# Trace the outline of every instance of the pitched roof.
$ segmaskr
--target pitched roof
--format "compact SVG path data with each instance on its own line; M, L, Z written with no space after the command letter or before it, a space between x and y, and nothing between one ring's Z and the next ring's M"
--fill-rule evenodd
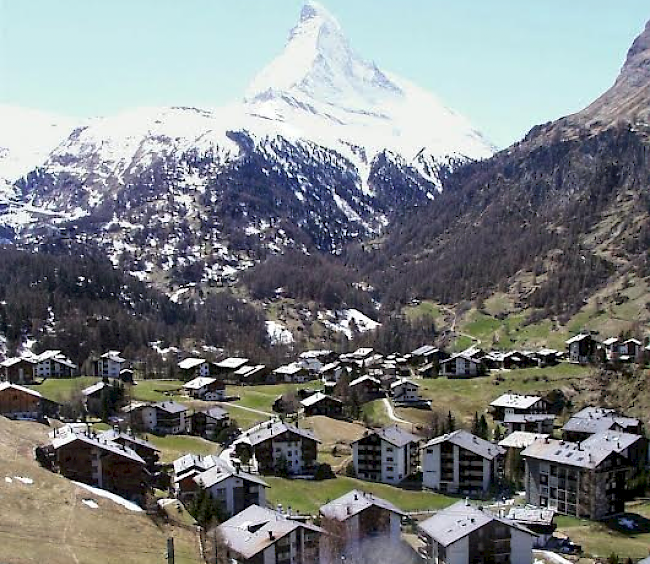
M205 363L207 359L201 358L187 358L178 363L178 367L183 370L189 370L197 367Z
M549 420L554 421L555 417L553 414L537 414L518 413L514 414L506 414L504 418L504 423L519 423L536 422L545 421Z
M603 345L609 346L620 342L620 339L616 337L611 337L603 341Z
M569 345L575 342L578 342L583 340L587 338L591 339L592 338L591 334L581 333L565 341L566 344Z
M427 356L434 353L439 351L439 348L431 345L424 345L409 353L413 356Z
M300 402L303 407L309 407L326 399L340 404L342 403L341 400L322 393L323 392L316 392L316 393L306 398Z
M400 378L394 382L390 385L391 389L405 384L409 384L416 387L421 387L417 383L409 379L405 378Z
M38 392L29 388L21 386L16 384L12 384L7 382L2 382L4 383L0 383L0 392L10 389L17 390L31 395L37 397L42 398L43 396Z
M528 409L543 398L539 396L533 396L507 393L500 396L490 403L491 406L518 409Z
M83 389L81 393L86 396L90 396L104 389L104 387L108 387L106 383L102 381L100 381L96 383L84 389Z
M230 357L214 364L219 368L235 370L243 366L248 363L249 359L245 358L234 357Z
M423 448L447 442L449 442L489 460L491 460L500 455L505 453L503 448L463 430L457 430L457 431L437 437L425 444Z
M219 526L218 528L225 542L232 551L237 553L245 559L250 559L296 529L303 528L322 533L322 529L311 524L290 519L281 513L255 505L251 505Z
M374 434L378 435L383 440L395 446L400 447L404 446L410 443L418 443L422 440L420 437L406 431L397 425L392 426L373 431L367 435L356 440L350 444L353 444L362 440L368 436Z
M118 431L111 429L99 434L99 438L109 440L115 442L119 439L122 439L126 442L133 444L155 451L160 452L160 450L156 446L149 442L143 439L130 434Z
M625 450L639 441L643 439L640 435L622 432L608 431L610 432L597 433L582 441L582 446L588 448L609 449L620 454Z
M160 409L169 413L178 413L187 411L189 409L185 405L172 401L164 401L162 402L158 402L153 404L154 408Z
M224 409L217 406L215 406L207 409L203 409L195 411L195 415L198 413L202 413L214 419L220 420L229 417L228 411Z
M368 381L373 383L379 386L381 385L380 381L375 378L372 377L367 375L365 375L355 379L349 383L349 387L353 387L361 383Z
M610 444L600 444L586 445L584 443L577 443L547 438L545 439L536 441L525 449L521 454L522 457L530 457L530 458L589 469L595 469L615 451Z
M375 496L369 493L354 489L348 492L342 496L320 507L320 512L323 516L340 521L344 521L372 506L375 506L388 511L401 515L406 515L403 511L391 503L381 498Z
M310 430L304 429L282 421L277 420L264 422L246 431L239 436L236 442L245 442L254 446L287 432L295 434L305 439L312 440L320 442Z
M110 440L103 439L100 435L94 436L89 436L86 434L71 433L61 437L57 437L52 440L52 445L55 450L77 441L90 445L131 460L138 463L145 464L145 461L134 451L128 447L121 445Z
M193 481L203 488L209 488L231 477L234 477L266 487L269 487L267 483L258 476L239 471L225 464L217 464L194 476Z
M515 431L500 441L498 445L504 448L525 448L529 446L537 440L546 438L549 434L533 433L522 431Z
M198 390L213 383L217 381L217 378L205 377L198 377L189 381L183 385L184 389L194 390Z
M20 363L24 362L32 364L36 364L37 361L33 358L25 357L10 357L12 358L7 358L1 362L0 361L0 366L5 367L10 367Z
M100 358L105 358L120 364L126 362L126 359L122 358L119 351L108 351L108 352L101 355Z
M512 528L517 529L533 536L538 536L524 527L511 520L502 518L486 510L467 503L464 501L459 501L419 524L419 528L441 545L447 547L493 521L497 521Z
M440 362L440 365L446 364L456 360L456 359L461 358L469 362L477 364L481 364L482 361L475 358L465 353L458 353L451 356L451 357Z
M293 363L286 365L281 366L272 371L277 374L292 375L300 372L306 370L306 368L297 362L293 362Z

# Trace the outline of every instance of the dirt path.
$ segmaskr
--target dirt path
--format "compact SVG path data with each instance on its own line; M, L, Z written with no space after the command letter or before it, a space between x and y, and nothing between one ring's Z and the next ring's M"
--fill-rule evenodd
M235 404L236 403L222 402L214 402L221 407L227 408L228 407L232 407L247 411L253 413L270 417L276 416L278 414L263 411Z
M395 415L394 410L392 404L388 398L384 398L383 400L389 419L395 422L412 426L413 422L405 420L400 418Z

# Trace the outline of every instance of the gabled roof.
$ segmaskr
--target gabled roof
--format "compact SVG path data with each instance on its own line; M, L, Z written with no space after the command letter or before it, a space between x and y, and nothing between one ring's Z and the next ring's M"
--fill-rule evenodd
M164 401L162 402L158 402L153 404L154 407L161 410L171 414L172 413L177 413L184 412L188 410L188 408L182 404L172 401Z
M178 363L178 367L183 370L189 370L200 366L206 362L206 359L202 358L187 358Z
M108 351L108 352L101 355L100 358L105 358L120 364L126 362L126 359L122 358L119 351Z
M245 442L254 446L287 432L295 434L305 439L320 442L310 430L301 428L285 422L276 420L262 423L244 432L237 438L236 442Z
M10 389L17 390L31 395L37 397L42 398L43 396L38 392L29 388L14 384L8 383L9 382L0 383L0 392Z
M375 496L369 493L354 489L348 492L342 496L320 507L320 512L324 517L340 521L344 521L370 507L374 506L399 515L406 515L403 511L391 503L381 498Z
M255 505L251 505L219 526L218 528L225 542L231 550L245 559L250 559L259 554L282 538L296 529L302 528L321 533L322 529L306 522L293 520L278 512Z
M620 342L620 339L616 337L611 337L603 341L603 345L609 346Z
M365 375L355 379L349 383L349 387L353 387L366 381L371 382L379 386L381 385L380 381L375 378L372 377L367 375Z
M417 383L409 379L405 378L401 378L390 384L391 389L405 384L409 384L416 387L421 387Z
M548 438L536 441L524 450L520 456L525 457L588 469L595 469L612 454L615 452L611 445L601 445L599 444L590 446L583 443L577 443Z
M506 414L504 418L504 423L522 423L546 421L550 420L554 422L555 416L552 414L536 414L516 413L514 414Z
M183 385L184 389L194 390L198 390L213 383L217 382L217 378L205 377L198 377L189 381Z
M77 442L81 442L101 449L105 451L131 460L138 463L145 464L145 462L136 452L129 448L109 440L102 439L100 436L90 436L83 434L72 433L61 437L53 438L52 445L55 450L72 443Z
M507 393L500 396L489 404L493 407L498 407L518 409L529 409L543 398L539 396L532 396Z
M224 409L217 406L216 406L205 409L196 410L194 414L202 413L211 418L218 420L224 419L229 417L228 411Z
M158 452L161 452L155 445L143 439L130 434L113 430L108 430L98 435L99 438L115 442L120 439L124 440L125 442L133 444Z
M230 357L218 362L214 365L219 368L226 369L235 370L243 366L248 363L249 359L245 358L234 357Z
M453 444L489 460L493 460L497 456L505 453L503 448L463 430L457 430L457 431L437 437L425 444L423 448L448 442Z
M293 363L286 365L281 366L272 371L276 374L289 375L293 375L306 370L306 368L297 362L293 362Z
M104 389L107 385L105 382L101 381L98 382L82 390L82 394L85 396L90 396Z
M198 485L204 488L209 488L231 477L239 478L245 481L251 482L264 487L269 487L267 483L258 476L239 471L226 464L217 464L196 475L193 480Z
M456 359L461 358L467 361L477 364L481 364L481 360L475 358L464 353L458 353L453 355L449 358L441 361L440 365L446 364L456 360Z
M516 448L520 449L528 447L537 440L546 438L549 434L533 433L522 431L515 431L503 439L497 444L504 448Z
M308 407L327 399L336 403L342 404L341 400L322 393L323 392L316 392L316 393L306 398L300 402L303 407Z
M420 437L404 430L397 425L396 425L373 431L351 443L354 444L373 434L375 434L387 442L397 447L402 447L411 443L418 443L422 440Z
M585 339L592 339L592 335L587 333L581 333L565 341L566 344L569 345L573 343L581 341Z
M622 432L608 431L610 432L599 433L593 434L582 442L582 446L588 448L609 449L620 454L628 448L643 439L640 435Z
M437 352L439 352L439 348L431 345L424 345L409 353L413 356L428 356Z
M501 518L487 510L479 508L464 501L459 501L419 524L419 528L441 545L447 547L481 528L491 522L495 521L519 530L533 536L537 535L515 522L508 519Z
M8 368L22 362L25 362L33 365L38 362L33 358L25 357L11 357L13 358L8 358L0 362L0 366Z
M244 377L249 376L258 372L266 368L266 365L257 365L253 366L249 365L244 365L234 371L234 375Z

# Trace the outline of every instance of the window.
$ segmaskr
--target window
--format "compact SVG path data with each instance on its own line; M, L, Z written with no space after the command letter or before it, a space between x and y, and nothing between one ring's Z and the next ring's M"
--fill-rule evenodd
M542 484L544 485L548 484L548 475L544 474L541 474L540 477L540 484Z

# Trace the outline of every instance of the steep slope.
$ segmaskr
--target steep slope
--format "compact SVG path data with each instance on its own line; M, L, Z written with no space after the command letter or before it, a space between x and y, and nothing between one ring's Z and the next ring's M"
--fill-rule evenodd
M461 116L445 107L436 97L362 59L351 47L338 22L321 6L312 1L304 7L282 53L254 79L241 104L210 110L182 107L140 109L84 123L54 149L42 166L29 172L15 186L17 197L30 204L3 221L20 238L31 239L45 222L56 227L73 225L86 242L100 245L107 252L114 264L161 285L190 283L227 283L240 271L283 249L340 253L345 244L377 235L403 210L435 198L446 175L465 161L490 156L493 147Z
M628 101L645 92L650 83L650 74L630 70L648 68L647 28L631 49L628 60L612 90L583 112L533 130L525 140L487 160L462 167L446 179L443 195L395 229L377 252L367 248L350 254L350 261L364 265L384 294L386 303L405 302L413 297L430 297L450 303L485 297L500 288L508 288L522 271L531 273L533 281L527 292L517 296L521 307L537 309L535 317L575 313L592 293L610 279L630 270L643 278L648 275L647 246L650 229L650 203L648 185L650 174L650 150L644 130L649 125L642 112L631 113ZM588 116L604 116L607 111L609 122L589 123ZM567 122L580 119L583 128L567 130Z

